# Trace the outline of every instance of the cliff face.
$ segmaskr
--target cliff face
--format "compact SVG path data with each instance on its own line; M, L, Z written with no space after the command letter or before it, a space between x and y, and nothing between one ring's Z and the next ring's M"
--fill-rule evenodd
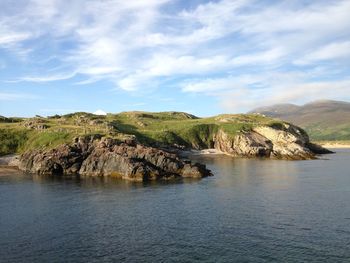
M32 150L22 154L19 160L19 169L28 172L42 174L76 174L92 176L112 176L134 181L142 181L185 177L200 178L211 175L210 171L203 165L182 160L175 154L156 148L143 145L136 142L136 137L130 137L122 142L109 138L101 138L101 136L77 137L72 144L63 144L51 150ZM285 123L280 123L273 126L257 126L247 131L242 131L234 135L229 134L222 129L213 134L202 139L210 141L214 148L232 156L249 157L261 157L281 159L300 160L312 159L316 158L316 154L331 153L320 146L310 143L308 135L301 129L296 126Z
M210 171L203 165L181 160L175 155L158 149L137 144L134 142L127 142L121 143L109 138L97 139L92 137L90 138L77 138L73 144L66 144L59 146L54 149L46 151L39 150L26 152L20 158L19 165L19 169L28 172L42 174L76 174L94 176L112 176L133 181L143 181L181 177L186 177L199 178L211 175Z
M303 160L316 158L315 154L332 153L328 150L317 145L310 143L308 135L301 129L296 126L289 124L282 124L277 127L259 126L252 129L251 131L243 132L233 137L231 137L221 129L214 137L214 147L223 152L235 156L258 157L268 157L282 159Z

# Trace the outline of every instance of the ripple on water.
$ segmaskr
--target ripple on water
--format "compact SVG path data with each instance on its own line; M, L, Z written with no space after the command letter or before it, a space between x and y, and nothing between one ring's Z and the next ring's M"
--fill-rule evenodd
M63 262L102 262L230 262L234 261L251 262L350 262L350 219L348 163L350 152L342 149L342 153L329 156L329 160L299 162L235 159L224 156L195 156L193 160L204 161L215 173L215 177L199 180L141 184L106 178L59 178L24 175L14 171L10 172L2 171L0 178L0 262Z

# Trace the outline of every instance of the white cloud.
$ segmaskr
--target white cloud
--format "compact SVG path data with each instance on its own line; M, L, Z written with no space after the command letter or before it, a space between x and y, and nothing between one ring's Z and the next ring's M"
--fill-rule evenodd
M61 73L56 75L38 76L30 76L19 78L18 80L12 81L7 81L10 82L19 82L23 81L30 82L39 82L37 83L43 82L47 82L56 81L65 80L73 78L77 74L74 72L70 72L72 73L65 73L67 74Z
M30 55L26 66L32 68L32 72L41 72L37 75L30 74L17 76L17 81L44 82L70 79L76 76L82 77L76 84L85 85L105 79L120 89L130 92L138 92L155 89L163 86L168 80L177 79L177 85L185 92L214 95L220 98L225 108L229 109L229 98L238 97L242 106L256 103L268 91L271 100L297 100L296 91L305 88L311 91L317 86L317 96L332 96L327 90L331 82L343 87L339 92L346 90L345 86L338 84L346 80L349 75L350 26L350 1L342 0L330 1L277 1L268 4L255 0L237 0L205 1L201 4L185 9L177 6L182 3L168 0L108 0L104 1L82 0L70 1L48 0L24 0L25 4L10 8L4 4L0 13L0 46L19 54ZM336 62L338 68L324 64L321 73L319 70L319 61ZM55 59L55 63L45 60L47 53ZM175 8L165 8L169 4Z
M261 64L266 65L278 63L282 63L278 61L280 61L285 53L281 48L274 48L276 49L269 50L247 55L238 56L232 59L232 64L235 65L252 65Z
M209 79L199 80L197 81L195 80L188 83L183 86L182 91L187 92L196 92L194 93L204 92L208 93L219 92L227 90L231 90L240 88L245 85L253 84L256 81L249 76L238 76L240 77L234 76L229 76L229 77Z
M93 114L98 115L106 115L108 114L104 111L99 109L100 110L95 110L97 111L93 112Z
M350 87L350 79L340 80L310 80L308 73L298 72L279 73L272 72L268 73L259 73L236 76L232 76L200 80L193 80L182 87L183 92L201 93L218 98L220 102L220 106L226 111L233 112L239 111L244 112L256 107L269 105L279 103L285 103L289 102L302 103L314 100L329 98L336 99L350 99L349 95ZM320 74L324 73L320 70Z
M310 53L300 60L295 61L298 64L308 64L323 60L343 59L347 59L347 61L350 57L350 41L346 41L342 42L335 42L321 47Z
M11 34L1 33L5 35L0 35L0 46L4 46L19 42L23 41L29 38L31 36L27 33L13 33Z

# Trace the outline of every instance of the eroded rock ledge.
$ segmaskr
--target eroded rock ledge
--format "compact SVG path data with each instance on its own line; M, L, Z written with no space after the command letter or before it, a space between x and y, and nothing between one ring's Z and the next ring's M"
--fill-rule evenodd
M332 152L318 145L311 143L306 132L300 128L291 124L281 124L277 127L263 126L253 128L251 131L242 132L235 136L231 137L221 129L214 137L214 147L222 152L235 156L254 157L264 157L280 159L300 160L315 159L317 154L323 154L332 153Z
M19 165L19 169L27 172L41 174L76 174L92 176L112 176L133 181L143 181L183 177L200 178L212 175L210 171L204 165L179 159L176 155L154 148L145 146L138 144L134 141L128 141L122 142L109 138L81 137L75 139L74 144L65 144L50 150L37 150L27 152L20 156Z

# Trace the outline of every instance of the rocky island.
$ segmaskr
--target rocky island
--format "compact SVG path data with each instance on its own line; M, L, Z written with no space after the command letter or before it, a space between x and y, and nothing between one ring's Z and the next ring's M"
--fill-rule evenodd
M292 124L256 114L237 114L223 115L207 118L199 118L193 115L181 112L162 112L158 113L140 112L126 112L118 114L109 114L105 116L100 116L87 113L77 113L59 116L59 115L44 118L39 116L30 119L20 118L0 118L0 136L1 142L0 155L17 153L21 154L15 164L21 170L32 173L45 174L78 174L82 176L112 176L133 181L142 181L177 178L200 178L212 175L210 171L203 165L179 157L179 153L185 151L209 149L213 148L222 153L237 157L256 157L295 160L315 159L317 154L331 153L330 151L318 145L311 143L307 134L304 130Z

